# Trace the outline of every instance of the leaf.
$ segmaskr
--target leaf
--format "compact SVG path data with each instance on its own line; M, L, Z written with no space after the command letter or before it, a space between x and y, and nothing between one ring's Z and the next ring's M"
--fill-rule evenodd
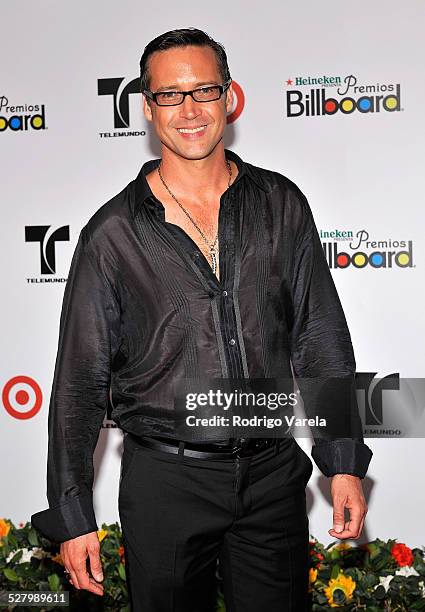
M317 602L320 604L325 604L327 601L327 597L322 593L317 593Z
M28 540L32 547L37 547L39 546L39 541L38 536L36 531L33 528L29 530L28 536Z
M23 577L27 576L31 570L28 563L21 563L16 566L15 571L18 576Z
M4 574L8 580L15 582L17 582L19 578L18 577L18 576L14 570L10 568L5 568L3 571Z
M121 579L125 581L126 579L126 574L124 566L121 562L118 567L118 572Z
M11 565L14 563L16 563L20 560L23 555L23 553L22 548L15 553L8 563Z
M372 560L377 557L380 553L381 552L379 546L375 544L371 543L368 544L368 548L370 555L370 557Z
M52 591L58 591L60 582L59 576L55 573L48 576L48 580L51 592Z
M374 591L374 595L376 599L380 600L385 598L386 596L386 591L383 585L381 583Z
M331 573L331 579L336 579L338 576L340 572L340 568L339 565L333 565Z
M374 586L379 583L376 575L369 573L365 575L362 576L361 572L357 571L356 574L356 581L357 583L361 582L363 587L366 589Z
M18 540L16 535L13 529L11 529L7 537L8 542L12 547L18 547Z
M226 610L225 606L224 601L219 600L216 607L215 612L226 612Z

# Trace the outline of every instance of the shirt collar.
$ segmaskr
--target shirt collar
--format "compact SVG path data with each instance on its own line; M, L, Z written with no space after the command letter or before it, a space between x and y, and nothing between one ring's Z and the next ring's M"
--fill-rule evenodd
M153 193L146 179L146 175L158 167L161 160L157 158L148 161L144 163L135 180L135 198L132 207L133 217L138 212L138 208L149 198L154 198ZM268 191L256 168L250 164L245 162L235 153L229 149L225 149L225 154L228 159L235 162L238 168L238 174L233 184L235 184L246 177L254 182L262 191Z

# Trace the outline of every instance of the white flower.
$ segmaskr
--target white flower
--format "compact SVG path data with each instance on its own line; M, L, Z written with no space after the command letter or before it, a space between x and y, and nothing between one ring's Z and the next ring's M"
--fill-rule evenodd
M415 576L419 576L418 572L412 567L414 566L403 566L395 572L396 575L405 576L403 577Z
M413 576L419 576L418 572L411 566L404 566L395 571L395 575L399 575L404 577ZM379 577L380 583L374 587L376 588L381 585L384 586L386 592L387 592L391 581L394 576L392 575L382 577L382 576ZM425 597L425 588L422 586L423 597ZM423 585L423 580L422 583Z
M19 551L17 550L22 550L22 555L19 561L21 563L30 562L30 559L33 557L40 559L44 557L49 556L49 553L47 553L41 548L34 547L33 549L24 548L12 551L11 551L6 559L6 563L10 562L11 558Z
M50 553L49 553L38 547L39 548L33 548L33 557L40 559L51 556Z
M425 598L425 590L424 581L422 580L418 582L418 585L422 592L422 597Z
M387 593L391 581L394 576L393 575L389 575L387 576L380 576L379 579L380 583L379 584L375 586L375 590L378 586L382 585Z

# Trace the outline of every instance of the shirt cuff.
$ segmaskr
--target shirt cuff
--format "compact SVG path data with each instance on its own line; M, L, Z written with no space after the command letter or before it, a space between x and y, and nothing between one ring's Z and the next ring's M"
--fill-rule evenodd
M373 452L364 442L349 438L342 438L340 439L321 442L312 446L311 454L316 464L323 474L328 477L340 473L350 474L363 478L365 477Z
M52 541L60 543L94 531L98 531L96 520L93 507L92 494L86 494L70 498L67 502L46 510L35 513L31 517L31 524L42 536Z

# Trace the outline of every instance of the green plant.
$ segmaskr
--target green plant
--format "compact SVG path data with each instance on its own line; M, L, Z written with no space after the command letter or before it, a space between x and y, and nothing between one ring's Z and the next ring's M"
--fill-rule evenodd
M312 612L318 612L337 608L342 611L378 612L382 610L389 612L425 612L425 547L411 549L393 538L386 541L378 539L359 546L352 546L346 542L323 545L311 536L310 543L309 594ZM103 526L97 533L101 544L101 556L104 573L104 597L98 597L82 590L74 589L65 578L59 545L40 537L28 522L17 527L9 520L0 518L0 590L11 591L70 591L70 610L88 611L105 610L124 612L129 611L128 597L125 572L125 560L121 529L118 523ZM225 612L225 605L218 575L218 589L217 612ZM58 607L41 608L31 607L28 612L63 610ZM20 606L19 611L27 609Z

